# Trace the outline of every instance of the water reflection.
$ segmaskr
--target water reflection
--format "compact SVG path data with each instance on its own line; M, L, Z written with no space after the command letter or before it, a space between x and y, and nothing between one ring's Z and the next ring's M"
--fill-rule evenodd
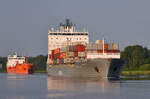
M128 80L126 79L130 77L124 77L125 79L126 80L116 81L101 80L97 78L66 78L52 77L48 77L47 74L43 74L25 75L9 75L5 73L1 73L0 76L0 99L113 99L111 98L118 99L142 99L143 97L149 99L150 85L150 80ZM139 77L143 79L145 77Z
M120 88L120 84L119 81L115 81L111 80L110 81L106 80L100 80L96 78L66 78L52 77L48 77L48 78L47 82L48 90L71 90L69 91L73 90L77 90L75 91L82 90L87 90L89 88L93 87L97 89L103 89L111 87L118 88L118 89Z
M71 98L70 99L74 97L74 96L78 96L80 95L82 96L77 98L84 98L82 97L86 98L85 97L88 99L91 99L91 95L93 98L93 94L97 95L99 97L108 97L113 94L114 95L116 95L118 97L120 93L120 82L116 81L101 80L96 78L66 78L52 77L48 77L47 80L47 85L48 91L53 91L51 90L55 91L53 90L57 91L53 94L51 93L52 92L48 93L47 97L50 98L54 98L55 95L55 98L62 97L69 98L67 99ZM88 95L91 94L90 96ZM106 95L108 96L103 96Z

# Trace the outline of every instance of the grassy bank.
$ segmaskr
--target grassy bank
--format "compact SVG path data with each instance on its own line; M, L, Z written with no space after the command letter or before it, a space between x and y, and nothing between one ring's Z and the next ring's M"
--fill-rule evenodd
M33 72L38 73L46 73L48 71L44 70L36 70Z
M122 71L122 74L120 75L127 76L132 76L145 75L150 75L150 71Z
M5 70L0 70L0 73L5 73L7 71Z

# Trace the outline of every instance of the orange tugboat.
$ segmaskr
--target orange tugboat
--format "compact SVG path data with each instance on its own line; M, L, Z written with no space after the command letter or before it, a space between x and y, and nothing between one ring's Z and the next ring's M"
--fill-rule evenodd
M17 56L17 55L16 51L13 56L8 55L7 67L6 65L7 69L7 72L10 74L32 74L34 71L34 65L30 63L28 63L28 58L23 57L21 56Z

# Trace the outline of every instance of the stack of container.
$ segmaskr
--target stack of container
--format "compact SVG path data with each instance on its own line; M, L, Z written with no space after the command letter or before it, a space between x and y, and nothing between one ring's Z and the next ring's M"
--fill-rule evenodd
M98 53L96 54L108 53L112 54L113 53L119 53L119 45L117 44L104 44L103 46L102 41L97 41L97 43L92 43L86 44L86 46L82 44L76 43L76 45L70 45L70 44L65 46L65 47L54 49L49 57L50 57L50 63L53 64L73 64L78 61L82 60L83 61L85 60L86 62L87 53L95 53L93 54Z
M108 44L108 48L107 53L118 53L119 51L119 44Z
M102 52L103 48L103 45L101 44L89 43L88 45L87 43L86 49L88 53L95 53Z
M103 50L104 52L105 53L118 53L119 51L119 44L104 44L103 46L102 41L97 41L97 43L91 43L87 44L86 49L87 53L103 53ZM103 49L104 47L104 50Z
M51 62L51 64L67 64L65 63L69 64L70 62L70 64L74 63L78 60L82 59L86 60L86 53L85 46L80 44L81 45L77 44L79 45L69 45L65 47L59 48L52 50L52 52L50 56L49 55Z

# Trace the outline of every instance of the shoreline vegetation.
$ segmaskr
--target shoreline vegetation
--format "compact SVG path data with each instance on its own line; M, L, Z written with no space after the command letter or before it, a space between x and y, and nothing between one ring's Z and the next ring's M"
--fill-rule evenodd
M124 76L137 76L146 75L150 75L150 71L143 71L137 70L139 71L122 71L121 75Z
M150 75L150 49L146 48L147 47L143 47L140 45L135 45L131 46L127 46L121 53L121 58L125 60L126 62L126 64L121 74L122 76L143 75ZM31 63L35 65L35 73L46 73L46 69L47 55L39 55L35 57L28 57L29 64L30 63ZM2 68L0 68L0 72L6 72L6 67L7 57L0 57L0 65L2 65Z
M47 73L47 71L45 70L35 70L34 73Z
M131 46L127 46L124 50L124 51L121 52L121 58L125 60L126 62L126 64L121 74L121 75L128 76L133 76L131 75L135 76L138 75L136 76L143 75L150 75L150 50L147 48L140 45L135 45Z

